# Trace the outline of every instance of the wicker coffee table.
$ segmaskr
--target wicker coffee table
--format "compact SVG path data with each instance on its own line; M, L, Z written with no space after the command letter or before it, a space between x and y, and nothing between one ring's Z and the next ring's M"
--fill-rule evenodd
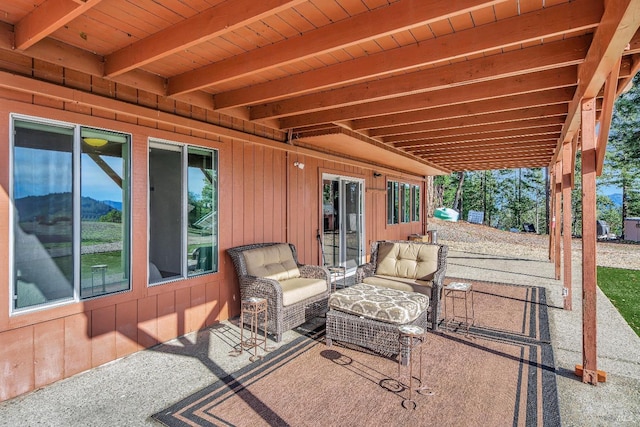
M333 340L359 346L389 357L399 354L399 326L406 325L415 325L427 330L427 309L429 305L427 296L410 292L398 291L371 285L359 284L348 288L339 290L332 294L329 300L330 309L326 316L326 346L331 346ZM374 313L370 310L366 312L371 306L384 302L384 306L388 307L390 311ZM403 310L407 310L407 306L412 313L405 313L406 317L401 317L394 319L389 318L388 312L396 313ZM345 307L345 301L353 303L349 308ZM413 303L417 304L414 308L410 307ZM388 295L389 301L383 301Z

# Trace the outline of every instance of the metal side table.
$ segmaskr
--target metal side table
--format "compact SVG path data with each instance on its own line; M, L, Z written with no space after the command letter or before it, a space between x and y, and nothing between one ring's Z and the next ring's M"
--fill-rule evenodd
M459 325L465 327L468 335L471 326L473 326L475 322L474 301L473 288L471 283L457 282L453 282L444 287L444 308L445 326L455 322L459 318ZM456 314L455 304L456 300L464 300L464 317ZM450 318L447 314L447 309L448 301L451 301L451 309Z

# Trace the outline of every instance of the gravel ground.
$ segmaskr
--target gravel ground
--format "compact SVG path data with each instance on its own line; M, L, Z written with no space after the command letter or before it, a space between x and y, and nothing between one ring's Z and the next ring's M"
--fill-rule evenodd
M429 218L428 225L428 230L437 230L437 237L438 243L446 244L452 249L476 253L528 258L541 260L548 259L549 236L530 233L518 233L498 230L487 226L468 223L463 221L453 222L445 221L435 218ZM640 270L640 245L611 242L597 242L597 265L601 266ZM572 258L581 260L581 240L573 238L572 243Z

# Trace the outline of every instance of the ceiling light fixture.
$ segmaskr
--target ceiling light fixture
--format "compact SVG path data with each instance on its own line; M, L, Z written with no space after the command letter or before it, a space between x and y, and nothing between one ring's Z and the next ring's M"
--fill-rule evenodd
M109 141L103 138L83 138L84 142L93 147L101 147L107 144L108 142Z

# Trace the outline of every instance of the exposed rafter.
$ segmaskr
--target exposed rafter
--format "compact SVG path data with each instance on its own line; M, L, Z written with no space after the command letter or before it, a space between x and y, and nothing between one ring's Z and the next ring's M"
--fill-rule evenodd
M32 46L86 11L98 4L102 0L88 0L84 1L62 0L45 0L30 13L19 21L15 26L15 48L21 50L25 50Z
M252 104L289 96L342 84L395 71L408 69L477 54L487 49L495 51L504 48L554 36L564 32L573 33L596 26L603 12L601 3L597 2L578 0L573 8L569 3L468 29L459 33L451 34L368 56L269 82L222 93L216 95L216 107L221 109L234 106Z
M366 41L421 24L425 24L440 19L445 19L455 13L467 12L497 3L503 0L462 0L454 3L444 0L425 2L421 0L403 0L394 4L337 22L330 26L322 27L310 32L255 51L248 52L174 77L169 80L169 94L182 93L199 89L242 76L280 65L284 65L335 49Z

